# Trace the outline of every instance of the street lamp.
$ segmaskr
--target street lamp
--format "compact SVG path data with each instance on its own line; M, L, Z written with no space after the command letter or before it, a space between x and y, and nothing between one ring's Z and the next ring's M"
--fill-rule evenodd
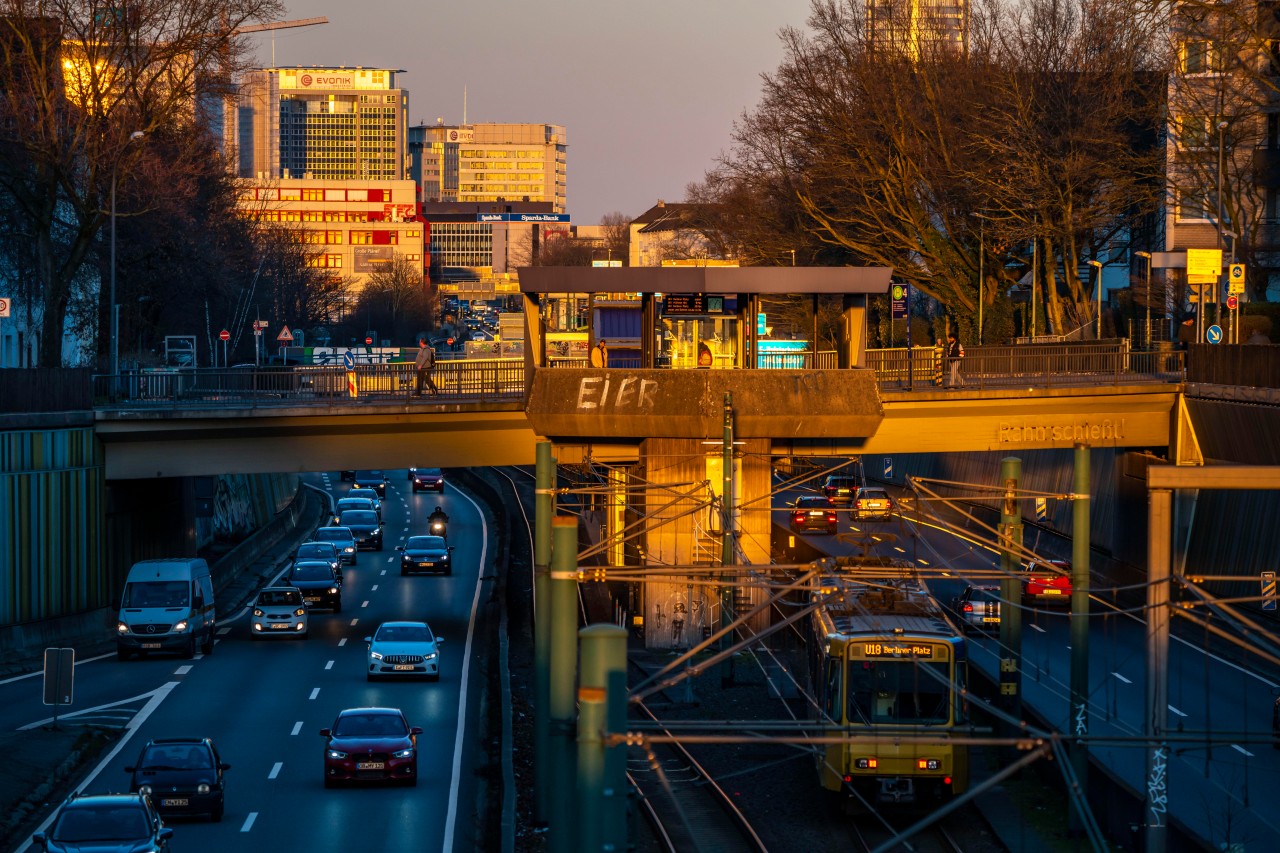
M1102 335L1102 271L1103 263L1097 260L1088 260L1087 263L1095 269L1097 296L1097 328L1096 339L1100 342Z
M1150 291L1152 268L1152 257L1150 253L1143 251L1137 251L1133 254L1146 260L1146 316L1145 337L1147 349L1151 350L1151 314Z
M118 336L118 308L116 304L116 194L118 157L112 166L110 193L110 235L109 286L109 320L111 356L110 371L114 382L119 373L118 354L119 347ZM133 131L129 137L129 142L141 139L146 134L142 131Z

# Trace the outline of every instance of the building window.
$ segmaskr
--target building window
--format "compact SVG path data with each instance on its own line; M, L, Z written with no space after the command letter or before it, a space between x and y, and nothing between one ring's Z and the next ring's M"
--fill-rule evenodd
M1178 192L1177 218L1181 221L1188 221L1213 222L1217 215L1217 196L1215 191L1195 191L1188 190ZM1227 214L1224 209L1223 218L1224 225L1229 222Z
M1181 62L1183 74L1194 74L1217 73L1221 72L1223 67L1221 50L1215 42L1206 38L1190 38L1183 41L1181 49Z
M319 188L304 188L302 191L302 200L307 201L324 201L324 190Z
M351 245L371 245L373 242L373 231L358 231L354 230L349 233Z
M1176 118L1176 134L1179 147L1185 150L1200 150L1209 148L1216 138L1216 122L1214 117L1202 115L1183 115Z

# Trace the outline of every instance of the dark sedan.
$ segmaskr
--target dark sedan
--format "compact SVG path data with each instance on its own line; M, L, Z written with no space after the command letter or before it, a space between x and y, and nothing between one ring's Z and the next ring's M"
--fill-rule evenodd
M401 551L401 575L431 571L435 573L452 575L451 555L453 548L447 545L443 536L411 536L404 546L397 546L396 550Z
M357 549L383 551L383 528L378 514L371 510L350 509L342 512L340 520L340 526L348 528L356 540Z
M135 766L126 767L125 771L131 774L130 791L148 795L163 814L190 815L208 815L212 821L222 821L225 804L224 772L231 766L222 762L212 741L207 738L168 738L151 740L144 746Z
M377 494L379 498L385 497L386 483L386 478L383 471L379 470L357 470L353 480L353 488L366 488L373 489Z
M342 601L341 597L342 583L329 564L317 561L304 561L295 564L287 579L288 584L300 590L307 607L331 608L334 613L340 613L342 609Z
M445 478L440 468L416 468L411 471L412 488L414 492L426 490L431 490L443 493L445 484Z
M789 513L789 525L792 532L802 532L813 531L832 534L837 533L837 517L835 509L826 497L818 496L805 496L797 499Z
M411 786L417 784L416 736L423 731L419 726L410 727L400 709L377 707L363 707L340 711L331 728L321 729L320 733L326 740L324 751L324 785L329 788L341 782L372 781L397 781Z
M174 831L166 826L148 796L137 793L106 795L72 795L63 805L55 818L49 832L35 832L31 839L41 849L50 853L133 853L140 850L167 850Z

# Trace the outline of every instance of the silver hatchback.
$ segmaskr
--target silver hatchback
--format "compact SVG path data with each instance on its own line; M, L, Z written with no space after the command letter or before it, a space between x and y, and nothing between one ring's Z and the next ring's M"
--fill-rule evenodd
M309 630L307 609L300 590L293 587L268 587L259 592L253 604L251 624L251 637L255 640L268 636L295 637L306 640L309 636Z

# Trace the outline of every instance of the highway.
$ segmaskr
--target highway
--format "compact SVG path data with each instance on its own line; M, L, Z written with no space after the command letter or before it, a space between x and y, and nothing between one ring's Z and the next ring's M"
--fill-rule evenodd
M1176 622L1170 647L1168 723L1185 742L1172 742L1167 775L1171 818L1212 843L1246 843L1249 850L1280 850L1280 818L1272 807L1274 792L1280 789L1280 750L1272 747L1271 708L1280 685L1257 661L1238 652L1228 653L1193 636L1186 625ZM1134 791L1146 790L1145 746L1133 739L1142 735L1146 686L1146 623L1143 613L1119 613L1095 596L1091 607L1089 695L1091 754ZM998 569L999 557L979 534L955 529L929 515L909 514L887 522L841 521L840 531L879 536L872 553L908 559L922 567L944 568L955 578L930 579L927 586L945 605L963 589L965 571ZM1023 700L1057 731L1068 732L1070 677L1069 609L1036 607L1023 610ZM998 681L999 637L971 636L970 665ZM806 542L833 556L859 553L855 545L826 535L805 535ZM801 489L775 496L774 507L812 491ZM785 526L788 520L780 509L774 520Z
M384 552L360 552L356 565L346 567L342 613L312 612L309 640L279 639L251 643L246 609L221 622L214 654L189 661L165 656L121 662L112 655L85 662L76 668L74 713L88 717L124 719L137 712L117 748L96 767L82 789L87 794L125 790L129 777L125 771L150 737L209 736L229 765L226 813L221 823L173 818L175 849L198 851L271 850L474 849L475 754L479 680L467 676L491 533L477 504L451 484L442 497L432 492L412 494L404 470L390 472L384 505ZM420 780L416 787L323 787L321 729L330 726L338 710L359 705L402 708L410 724L424 729L417 741ZM440 682L366 682L364 672L367 638L383 620L425 620L444 641ZM449 542L455 546L453 576L400 576L396 547L411 533L425 532L426 517L438 503L450 516ZM39 674L0 683L0 725L15 728L39 725L50 717L42 702ZM347 490L335 474L313 477L338 498Z

